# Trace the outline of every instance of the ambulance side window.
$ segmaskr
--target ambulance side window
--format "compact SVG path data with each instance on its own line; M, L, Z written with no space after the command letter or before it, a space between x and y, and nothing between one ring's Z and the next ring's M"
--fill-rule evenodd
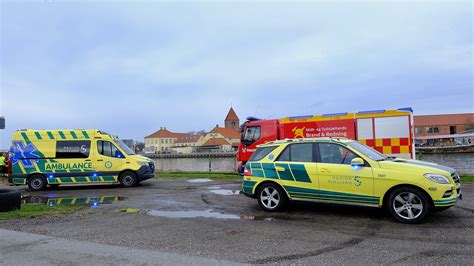
M73 141L57 141L56 146L56 158L66 159L71 158L87 158L89 157L90 147L91 142L90 141L82 140L77 140Z
M103 156L119 158L125 158L115 145L108 141L99 141L97 142L98 150L99 154L103 155Z

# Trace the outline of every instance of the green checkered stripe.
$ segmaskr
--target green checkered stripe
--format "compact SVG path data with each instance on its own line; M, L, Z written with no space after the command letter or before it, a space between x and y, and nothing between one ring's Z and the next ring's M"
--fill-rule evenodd
M433 200L435 207L439 207L450 206L454 205L457 201L457 198L451 198L453 199L439 200Z
M380 197L368 196L364 195L347 193L319 190L289 186L284 186L285 190L287 191L291 198L307 199L312 200L320 200L340 202L349 203L366 204L373 205L379 205L380 201Z
M311 180L307 171L304 164L299 164L277 163L263 163L254 162L250 163L247 163L246 167L250 172L252 176L257 177L273 179L277 179L289 181L303 182L307 183L311 183ZM275 167L281 167L284 171L277 171Z
M242 184L242 192L249 194L252 194L253 193L253 189L255 185L258 182L252 181L243 181Z

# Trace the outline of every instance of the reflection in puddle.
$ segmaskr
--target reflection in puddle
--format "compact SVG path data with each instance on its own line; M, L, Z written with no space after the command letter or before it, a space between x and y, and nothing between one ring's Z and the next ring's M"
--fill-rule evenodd
M207 178L196 178L198 179L194 179L188 180L188 182L193 183L199 183L212 182L212 180Z
M240 219L240 215L229 214L217 212L214 211L209 209L210 210L196 211L198 210L178 211L167 211L151 210L146 212L147 215L169 218L205 218L228 219Z
M84 206L97 207L103 204L111 204L118 201L122 201L126 199L126 197L113 196L91 197L59 197L37 196L27 196L22 199L22 204L36 204L52 206L61 205L69 205Z

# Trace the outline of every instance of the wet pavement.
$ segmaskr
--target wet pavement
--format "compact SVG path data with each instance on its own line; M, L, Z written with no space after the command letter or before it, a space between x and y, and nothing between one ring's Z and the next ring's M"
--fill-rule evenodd
M239 194L240 181L214 181L206 179L181 180L149 180L137 187L126 189L111 185L74 187L62 187L41 192L23 192L24 203L52 205L65 204L86 206L85 210L63 217L49 217L30 220L20 220L0 221L0 228L103 244L162 251L222 260L256 264L263 263L339 263L348 264L401 263L440 263L470 264L474 259L474 185L463 184L464 200L451 209L431 215L422 225L404 225L393 220L381 210L358 207L350 207L304 203L292 204L287 211L279 213L267 213L262 211L255 200Z

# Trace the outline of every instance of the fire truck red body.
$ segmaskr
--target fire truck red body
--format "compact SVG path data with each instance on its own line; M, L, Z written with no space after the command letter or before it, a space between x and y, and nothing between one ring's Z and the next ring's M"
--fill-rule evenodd
M414 158L414 154L412 119L412 108L402 108L395 110L385 110L365 111L354 113L344 113L290 117L278 119L262 120L250 117L247 122L243 124L241 129L242 133L241 140L237 154L237 159L239 163L238 168L240 172L242 168L256 149L258 145L271 141L283 139L329 137L342 137L357 140L387 155L408 158Z

